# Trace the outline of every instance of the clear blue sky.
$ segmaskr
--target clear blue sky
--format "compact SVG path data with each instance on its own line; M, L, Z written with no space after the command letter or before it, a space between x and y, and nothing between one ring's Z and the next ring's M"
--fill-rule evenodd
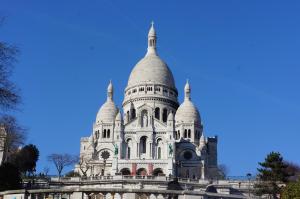
M94 0L84 1L33 1L1 0L0 5L0 14L7 17L5 23L0 29L0 39L15 44L20 48L21 54L13 77L22 91L23 101L20 112L15 113L22 124L29 129L27 142L36 144L40 151L40 160L38 164L38 171L49 164L46 159L47 155L54 152L78 154L81 137L90 135L97 111L106 99L106 87L111 78L115 87L115 101L120 107L123 97L123 92L131 70L138 60L144 56L147 44L146 39L151 20L154 20L158 36L158 48L160 56L166 61L173 72L180 95L179 99L182 103L184 82L189 78L192 86L192 99L200 110L206 135L219 135L219 162L228 165L231 175L244 175L249 172L256 173L257 163L263 160L267 153L278 150L287 160L300 164L300 119L300 5L299 1L197 1L139 1ZM51 165L51 173L56 172Z

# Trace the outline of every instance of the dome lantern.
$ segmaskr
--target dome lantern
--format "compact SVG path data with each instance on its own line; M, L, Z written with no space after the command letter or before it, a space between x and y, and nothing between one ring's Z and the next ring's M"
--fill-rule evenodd
M107 89L107 101L113 101L113 87L111 79Z
M185 100L191 100L191 89L188 79L187 81L184 89L185 93Z
M148 47L146 56L151 55L157 55L156 52L156 39L157 41L156 33L154 27L154 23L152 20L151 25L148 35Z

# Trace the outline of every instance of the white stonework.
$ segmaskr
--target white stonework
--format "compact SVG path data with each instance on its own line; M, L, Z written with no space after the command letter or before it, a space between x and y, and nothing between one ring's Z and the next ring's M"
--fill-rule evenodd
M191 101L191 87L188 81L184 88L185 98L183 103L179 106L178 99L178 91L175 85L174 78L170 69L167 65L158 55L156 49L157 36L152 23L148 36L148 48L145 57L140 60L133 69L131 73L128 81L122 106L122 111L118 110L113 100L113 86L110 81L107 91L107 100L104 105L100 108L93 126L93 134L89 137L81 138L80 159L80 163L76 165L75 170L84 175L90 176L125 175L156 175L174 176L183 178L200 179L207 179L216 177L218 174L217 163L217 137L204 138L203 127L198 109Z
M2 125L0 128L0 164L1 166L2 162L4 162L6 158L6 142L7 134L5 129Z

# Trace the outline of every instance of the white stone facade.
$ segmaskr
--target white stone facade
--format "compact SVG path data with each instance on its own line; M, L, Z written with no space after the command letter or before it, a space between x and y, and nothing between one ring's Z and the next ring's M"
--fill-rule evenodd
M146 55L136 65L131 72L125 92L124 100L122 105L123 111L118 109L113 100L113 86L110 81L107 91L107 100L104 105L100 108L93 126L93 134L89 137L85 137L81 139L80 157L80 163L76 165L75 170L86 176L117 175L159 175L174 176L183 178L202 179L214 178L218 175L217 162L217 137L204 138L203 127L198 109L191 101L191 88L188 81L184 89L185 95L184 101L180 106L178 102L178 93L172 73L168 66L158 55L156 49L156 44L157 40L156 33L152 24L148 36L148 49Z

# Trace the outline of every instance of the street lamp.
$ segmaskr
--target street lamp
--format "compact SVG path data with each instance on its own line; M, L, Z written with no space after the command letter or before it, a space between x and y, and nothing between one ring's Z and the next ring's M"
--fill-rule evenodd
M248 193L250 199L250 185L251 175L252 177L251 173L247 173L246 175L248 179L249 184L248 185Z

